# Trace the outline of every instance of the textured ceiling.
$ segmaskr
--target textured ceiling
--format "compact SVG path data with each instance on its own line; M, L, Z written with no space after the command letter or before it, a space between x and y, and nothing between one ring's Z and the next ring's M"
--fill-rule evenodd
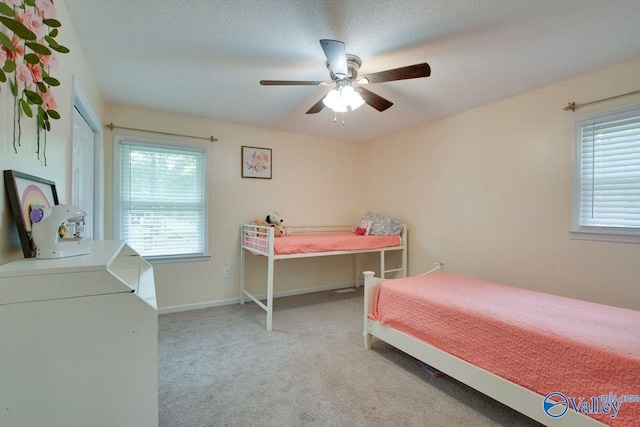
M95 76L106 101L219 120L351 141L367 141L622 62L640 56L640 0L418 0L414 1L209 0L171 1L143 0L65 0ZM306 115L306 111L328 91L328 87L304 86L259 86L259 80L330 80L319 38L344 40L348 52L362 57L361 75L427 61L431 65L432 77L371 85L367 88L395 103L383 113L366 105L344 115L345 126L334 122L334 113L326 108L318 114Z

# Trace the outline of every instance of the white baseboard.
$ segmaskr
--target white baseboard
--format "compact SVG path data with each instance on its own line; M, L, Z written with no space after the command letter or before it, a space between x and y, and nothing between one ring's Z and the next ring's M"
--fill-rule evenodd
M202 309L220 306L236 304L240 304L240 298L229 299L199 303L165 307L157 309L159 315L164 314ZM311 288L277 292L274 293L274 298L285 297L310 293L317 292L334 290L347 288L356 286L354 282L348 282L350 283L335 284ZM258 299L266 299L266 294L256 295L254 296ZM252 301L245 297L245 301L252 303Z
M187 311L203 309L212 307L228 305L237 304L240 302L239 297L234 299L220 300L201 303L190 304L158 308L158 315L164 314Z

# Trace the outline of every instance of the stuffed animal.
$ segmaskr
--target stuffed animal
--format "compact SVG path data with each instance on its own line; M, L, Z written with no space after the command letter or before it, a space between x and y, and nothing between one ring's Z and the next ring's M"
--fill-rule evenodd
M356 235L369 235L372 225L373 221L370 221L362 220L356 228Z
M280 235L284 235L285 233L285 229L283 225L282 226L283 220L278 213L274 211L275 212L273 212L266 216L266 222L275 227L276 229L276 236L278 236L279 231Z
M269 223L263 220L258 219L254 219L251 223L251 225L263 226L266 227L271 226Z
M276 237L280 237L284 234L278 227L267 222L263 220L258 219L254 219L251 223L253 225L268 227L273 227L274 229L274 236Z

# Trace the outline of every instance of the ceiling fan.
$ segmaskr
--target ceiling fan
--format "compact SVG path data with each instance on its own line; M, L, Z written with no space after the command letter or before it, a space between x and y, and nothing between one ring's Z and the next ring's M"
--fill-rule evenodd
M345 44L338 40L321 39L320 43L327 59L326 64L333 82L314 81L266 80L261 80L260 84L266 86L289 85L301 85L314 86L335 84L334 88L324 97L309 109L305 114L314 114L319 112L326 106L337 112L344 112L353 110L366 103L381 112L393 106L392 102L366 89L361 85L425 77L430 76L430 67L426 62L365 75L359 77L358 72L362 62L358 56L346 53Z

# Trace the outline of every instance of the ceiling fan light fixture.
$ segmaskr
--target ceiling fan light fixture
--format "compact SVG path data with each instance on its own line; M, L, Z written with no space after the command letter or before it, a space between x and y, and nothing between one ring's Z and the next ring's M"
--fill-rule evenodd
M323 100L324 105L336 112L344 112L357 109L365 103L360 94L356 92L354 88L350 85L345 85L343 86L337 87L330 91Z

